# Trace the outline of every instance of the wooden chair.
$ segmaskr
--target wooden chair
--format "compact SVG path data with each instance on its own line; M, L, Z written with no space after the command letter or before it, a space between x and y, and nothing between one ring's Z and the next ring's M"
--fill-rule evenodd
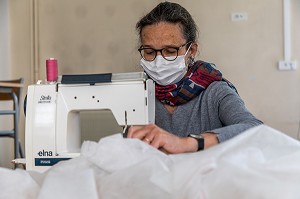
M9 130L0 130L0 137L10 137L14 139L14 157L15 159L20 158L18 157L24 158L24 156L19 139L19 127L18 122L19 124L20 108L20 100L22 92L23 84L23 78L19 78L21 79L11 80L7 80L1 81L0 79L0 101L12 101L13 103L12 107L8 107L8 108L4 110L0 110L0 116L7 115L12 115L13 117L13 129Z

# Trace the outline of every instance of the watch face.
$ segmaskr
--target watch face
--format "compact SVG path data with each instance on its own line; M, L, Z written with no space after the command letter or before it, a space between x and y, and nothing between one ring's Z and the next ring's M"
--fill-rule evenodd
M203 137L204 136L195 134L191 134L188 136L198 139L203 139Z

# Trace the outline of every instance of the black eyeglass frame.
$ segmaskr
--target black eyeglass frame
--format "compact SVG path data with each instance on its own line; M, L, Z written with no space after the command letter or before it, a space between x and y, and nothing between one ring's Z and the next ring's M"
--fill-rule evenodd
M191 45L194 42L189 41L191 42L188 42L178 47L166 47L168 48L172 48L176 49L176 56L175 58L170 60L166 58L163 54L163 50L167 49L165 48L159 49L155 49L148 47L143 47L141 46L138 50L142 58L147 61L151 61L155 60L157 56L157 52L160 52L163 58L168 61L172 61L176 60L176 59L178 56L178 52L180 49L181 48L189 44ZM155 55L153 59L151 60L149 60L145 59L142 53L143 50L147 50L145 49L150 49L154 51L155 53ZM190 47L189 45L188 49Z

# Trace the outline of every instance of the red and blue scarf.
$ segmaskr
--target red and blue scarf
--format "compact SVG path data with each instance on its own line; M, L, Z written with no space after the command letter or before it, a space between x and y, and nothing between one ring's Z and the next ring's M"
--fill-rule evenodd
M164 86L157 84L155 86L156 95L157 99L166 104L173 106L177 106L188 102L196 97L209 86L212 82L217 81L226 81L230 87L236 90L232 84L222 77L222 73L218 70L217 70L213 64L207 63L199 60L199 61L194 62L192 66L190 66L184 78L177 83L170 85Z

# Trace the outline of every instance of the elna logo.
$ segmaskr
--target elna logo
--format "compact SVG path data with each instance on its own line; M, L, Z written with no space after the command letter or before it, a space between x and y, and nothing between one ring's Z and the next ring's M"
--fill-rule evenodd
M40 99L39 99L38 103L51 103L51 96L50 95L44 96L46 95L41 95Z
M38 154L37 152L38 156L53 156L53 155L52 151L45 151L43 148L43 150L38 152Z

